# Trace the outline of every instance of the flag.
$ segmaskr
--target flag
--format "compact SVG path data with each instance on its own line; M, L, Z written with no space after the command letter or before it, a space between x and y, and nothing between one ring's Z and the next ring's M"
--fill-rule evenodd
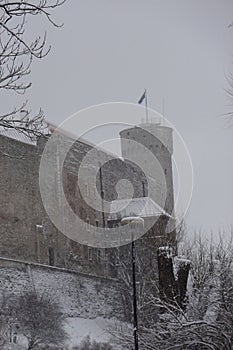
M141 104L144 100L146 97L146 89L143 94L138 101L138 104Z

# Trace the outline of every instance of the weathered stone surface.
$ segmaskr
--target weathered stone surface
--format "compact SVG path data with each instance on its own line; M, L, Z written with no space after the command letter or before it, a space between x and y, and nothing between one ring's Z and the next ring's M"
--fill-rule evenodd
M67 238L56 228L48 217L42 203L39 187L39 167L41 155L47 141L47 137L42 137L38 140L37 145L28 144L0 135L0 252L0 256L68 268L104 276L117 275L113 266L111 250L100 249L102 250L92 249L91 260L88 255L88 247L77 243ZM96 190L108 203L117 198L116 186L119 180L125 179L131 182L134 190L133 197L147 196L147 183L144 173L135 165L121 159L116 159L100 150L96 150L92 158L91 166L86 169L86 175L82 180L87 187L89 196ZM59 202L60 187L63 186L66 197L73 211L85 222L89 220L91 225L107 226L107 214L94 209L86 203L80 192L77 175L81 163L88 151L92 149L91 145L76 141L72 146L66 158L61 179L57 173L57 154L58 150L54 148L54 152L51 158L53 173L47 175L57 177L57 187L54 196ZM173 198L171 154L160 145L160 151L154 144L156 154L158 153L164 168L168 170L169 188L168 208L170 213L173 205ZM145 241L149 235L151 239L156 236L154 242L150 244L156 248L167 240L172 240L172 244L175 244L175 236L170 237L164 236L164 224L162 231L159 220L154 227L145 235ZM99 158L107 161L97 173L97 177L93 179L93 172L99 165ZM72 141L58 134L60 148L64 143ZM144 142L145 138L137 132L138 142ZM123 190L123 194L127 199L128 193L127 184ZM147 142L154 142L149 138ZM172 136L166 135L167 139Z
M62 269L54 268L47 266L43 266L4 259L0 259L0 287L4 292L5 297L8 295L21 294L27 291L34 290L41 295L45 295L51 299L59 303L64 313L68 317L82 317L91 319L102 316L108 318L115 317L122 320L124 315L121 303L120 285L118 281L75 272Z

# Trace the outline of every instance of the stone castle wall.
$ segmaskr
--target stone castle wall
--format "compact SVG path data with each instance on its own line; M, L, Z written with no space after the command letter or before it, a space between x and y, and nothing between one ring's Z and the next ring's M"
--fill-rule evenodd
M69 239L57 229L48 217L43 205L39 188L39 171L41 156L47 143L48 137L43 136L39 138L36 145L21 142L0 134L0 256L77 270L104 276L116 276L116 270L111 262L113 253L112 249L97 249L88 247ZM144 173L139 167L129 161L115 158L101 150L93 150L92 145L79 141L74 142L63 135L58 134L56 142L52 145L51 166L46 175L55 178L56 185L54 189L48 188L48 194L52 193L58 206L59 215L65 218L63 207L59 206L61 189L63 188L66 198L72 209L83 221L95 227L107 227L109 218L103 206L99 211L87 204L87 198L94 200L99 194L101 201L106 200L105 206L109 206L111 201L131 197L135 198L147 196L148 184ZM135 127L121 132L121 136L131 139L136 139L154 152L161 164L165 175L168 188L166 203L166 208L171 214L173 206L173 192L171 154L169 150L173 147L169 142L168 149L146 131ZM62 175L58 171L59 155L63 147L68 142L70 149L65 159ZM78 182L78 173L83 160L92 151L88 165L81 168L85 170L81 177L82 187L86 190L81 194ZM158 188L154 186L154 200L159 199ZM171 138L171 131L168 127L166 140ZM155 226L154 232L157 236L162 234ZM127 156L127 150L123 144L123 156ZM146 157L141 155L142 160ZM102 160L103 165L99 167ZM153 231L148 234L153 235Z
M109 253L102 249L100 254L96 249L92 249L92 259L88 257L88 247L67 239L50 221L43 206L39 189L39 167L41 155L47 139L42 136L37 145L28 144L0 135L0 233L1 237L0 244L0 256L19 259L31 262L35 262L69 268L104 275L111 275L111 269L107 263ZM118 159L111 159L105 152L99 151L106 162L97 176L96 183L93 183L93 168L88 169L85 178L85 185L87 185L89 194L93 191L94 186L100 194L102 188L102 197L108 201L117 199L116 186L117 182L122 179L127 179L133 184L134 190L133 197L139 197L143 195L142 181L144 181L142 172L131 164ZM69 153L65 162L60 186L63 186L68 201L75 212L84 221L89 220L91 225L95 226L98 221L98 226L106 226L108 217L100 211L95 210L87 205L80 192L77 182L77 175L81 162L92 146L81 142L76 142ZM54 173L56 177L56 153L54 153ZM93 161L93 166L99 167L97 157ZM123 196L128 197L126 188Z
M174 207L174 197L173 180L172 161L173 147L172 128L154 124L143 124L142 127L136 127L124 130L120 132L121 138L121 144L123 157L127 159L139 160L141 164L141 168L148 172L149 176L148 177L151 186L153 190L150 194L151 198L170 214L172 214Z
M46 295L50 300L58 302L66 317L80 317L92 319L98 317L110 318L115 317L119 319L123 319L124 315L121 299L121 292L120 283L116 280L103 278L84 274L73 271L53 267L27 263L11 259L6 259L0 258L0 282L1 290L4 290L4 296L22 294L26 292L35 290L40 295Z
M98 316L113 317L122 317L125 306L122 302L122 288L113 278L121 279L122 269L119 259L125 260L125 265L130 272L131 260L131 244L115 249L103 249L92 248L69 239L57 229L48 216L42 202L39 186L39 170L41 157L47 142L47 137L40 137L36 145L25 143L0 135L0 275L1 289L22 292L33 287L43 292L49 292L54 298L58 298L68 314L90 318ZM73 142L62 135L57 135L59 143L55 143L50 161L50 168L46 174L48 179L52 177L55 181L55 188L51 190L48 183L48 193L53 195L57 204L55 210L65 220L66 216L60 203L61 190L63 189L67 200L75 214L85 222L95 227L98 234L98 227L108 227L108 214L87 204L87 199L98 197L109 205L111 201L118 199L144 197L148 195L148 185L146 177L142 170L130 161L115 158L100 150L96 150L90 157L88 165L81 168L85 170L81 177L81 183L85 193L80 192L78 181L78 174L83 160L92 149L91 145L79 141ZM161 215L154 226L142 237L136 241L136 249L141 260L140 271L137 276L149 281L152 277L157 282L159 276L158 272L157 249L167 243L175 244L175 233L170 237L164 234L168 216ZM171 154L155 143L153 151L161 161L161 165L169 183L169 195L166 201L168 212L172 212L173 196ZM62 174L58 173L59 154L62 150L63 143L68 143L72 146L65 159ZM157 187L154 187L155 201L157 197ZM130 129L133 134L129 136L134 138L134 129ZM92 275L103 276L95 279ZM78 299L79 306L74 306ZM147 142L155 142L149 138ZM104 164L100 167L101 160ZM88 303L90 299L90 308Z

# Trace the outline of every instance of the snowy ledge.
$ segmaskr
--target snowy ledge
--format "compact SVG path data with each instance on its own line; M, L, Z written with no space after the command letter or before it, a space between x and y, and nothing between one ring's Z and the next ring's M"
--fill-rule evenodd
M111 281L116 282L120 284L120 281L116 279L108 277L105 277L87 273L81 272L75 270L59 267L43 264L15 259L2 257L0 255L0 268L5 266L1 266L1 261L12 263L12 265L16 265L18 264L22 265L23 264L28 266L28 267L32 266L37 267L41 267L39 268L50 270L63 272L80 275L81 276L88 277L105 281Z

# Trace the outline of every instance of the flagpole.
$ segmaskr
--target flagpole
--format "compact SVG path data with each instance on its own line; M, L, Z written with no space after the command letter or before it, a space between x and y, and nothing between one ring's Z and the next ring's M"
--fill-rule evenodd
M148 109L147 94L147 89L145 89L145 100L146 114L146 123L148 124L149 123L148 114Z

